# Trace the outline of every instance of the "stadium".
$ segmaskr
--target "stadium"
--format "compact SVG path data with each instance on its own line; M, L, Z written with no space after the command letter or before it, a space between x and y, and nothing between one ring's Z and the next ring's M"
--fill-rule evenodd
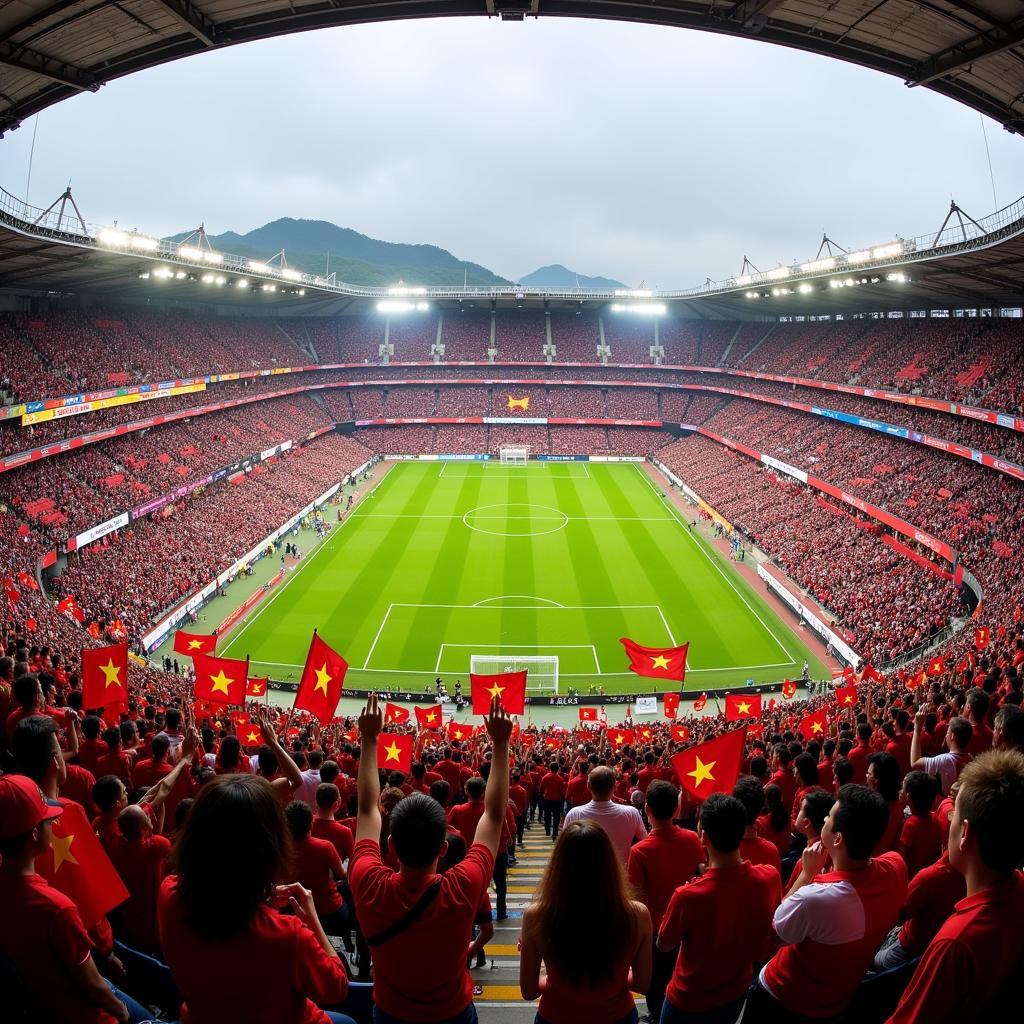
M1024 197L984 215L956 204L886 237L831 241L797 259L684 289L520 284L358 284L289 264L286 251L228 252L202 228L174 237L85 220L71 186L44 206L0 187L0 553L6 598L0 642L0 903L0 970L13 1021L521 1022L994 1020L1011 1008L1011 981L1024 961L1018 914L1024 909L1024 611ZM0 11L0 135L101 84L203 52L317 29L427 17L612 19L771 42L896 76L1020 133L1024 128L1024 21L1010 4L938 0L603 3L506 0L361 4L141 0L126 7L78 0ZM212 882L196 846L237 860L239 879ZM573 954L558 951L569 919L578 930ZM68 939L47 939L57 907ZM223 924L246 898L250 917Z

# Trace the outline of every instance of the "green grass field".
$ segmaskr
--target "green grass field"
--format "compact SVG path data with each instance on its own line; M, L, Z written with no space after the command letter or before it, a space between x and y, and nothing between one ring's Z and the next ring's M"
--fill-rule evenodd
M396 464L379 485L247 620L235 629L218 654L252 658L252 672L290 681L299 677L313 627L351 663L346 686L421 689L437 675L466 682L471 655L558 656L561 688L599 683L610 692L661 691L666 683L631 674L619 637L628 636L646 646L670 646L690 640L686 687L697 690L779 680L798 673L806 657L816 677L829 673L764 601L698 533L692 532L638 464L532 463L520 468L483 463L411 462Z

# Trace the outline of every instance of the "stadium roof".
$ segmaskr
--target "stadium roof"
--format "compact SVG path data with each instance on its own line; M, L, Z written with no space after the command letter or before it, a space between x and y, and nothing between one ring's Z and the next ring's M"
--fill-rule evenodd
M95 91L107 81L178 58L245 41L325 27L407 18L478 15L519 21L528 16L605 18L676 26L757 39L832 56L900 77L909 85L935 90L989 115L1013 133L1024 131L1024 14L1020 0L778 0L312 0L117 0L14 0L0 7L0 134L17 127L27 116L78 92Z

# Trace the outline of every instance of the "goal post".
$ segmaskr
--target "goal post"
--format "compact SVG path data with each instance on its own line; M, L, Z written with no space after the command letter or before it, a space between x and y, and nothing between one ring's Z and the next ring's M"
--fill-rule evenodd
M502 674L527 670L527 694L544 694L548 693L557 695L559 691L559 658L555 656L524 656L509 654L471 654L470 672L474 674Z
M521 466L525 466L529 458L530 446L526 445L503 445L499 446L499 457L501 465Z

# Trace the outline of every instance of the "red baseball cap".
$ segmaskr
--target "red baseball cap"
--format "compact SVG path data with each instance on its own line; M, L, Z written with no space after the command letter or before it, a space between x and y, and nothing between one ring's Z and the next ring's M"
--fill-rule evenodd
M29 832L42 822L57 818L63 813L63 807L59 802L45 798L36 782L26 776L18 775L6 775L0 778L0 838L12 838Z

